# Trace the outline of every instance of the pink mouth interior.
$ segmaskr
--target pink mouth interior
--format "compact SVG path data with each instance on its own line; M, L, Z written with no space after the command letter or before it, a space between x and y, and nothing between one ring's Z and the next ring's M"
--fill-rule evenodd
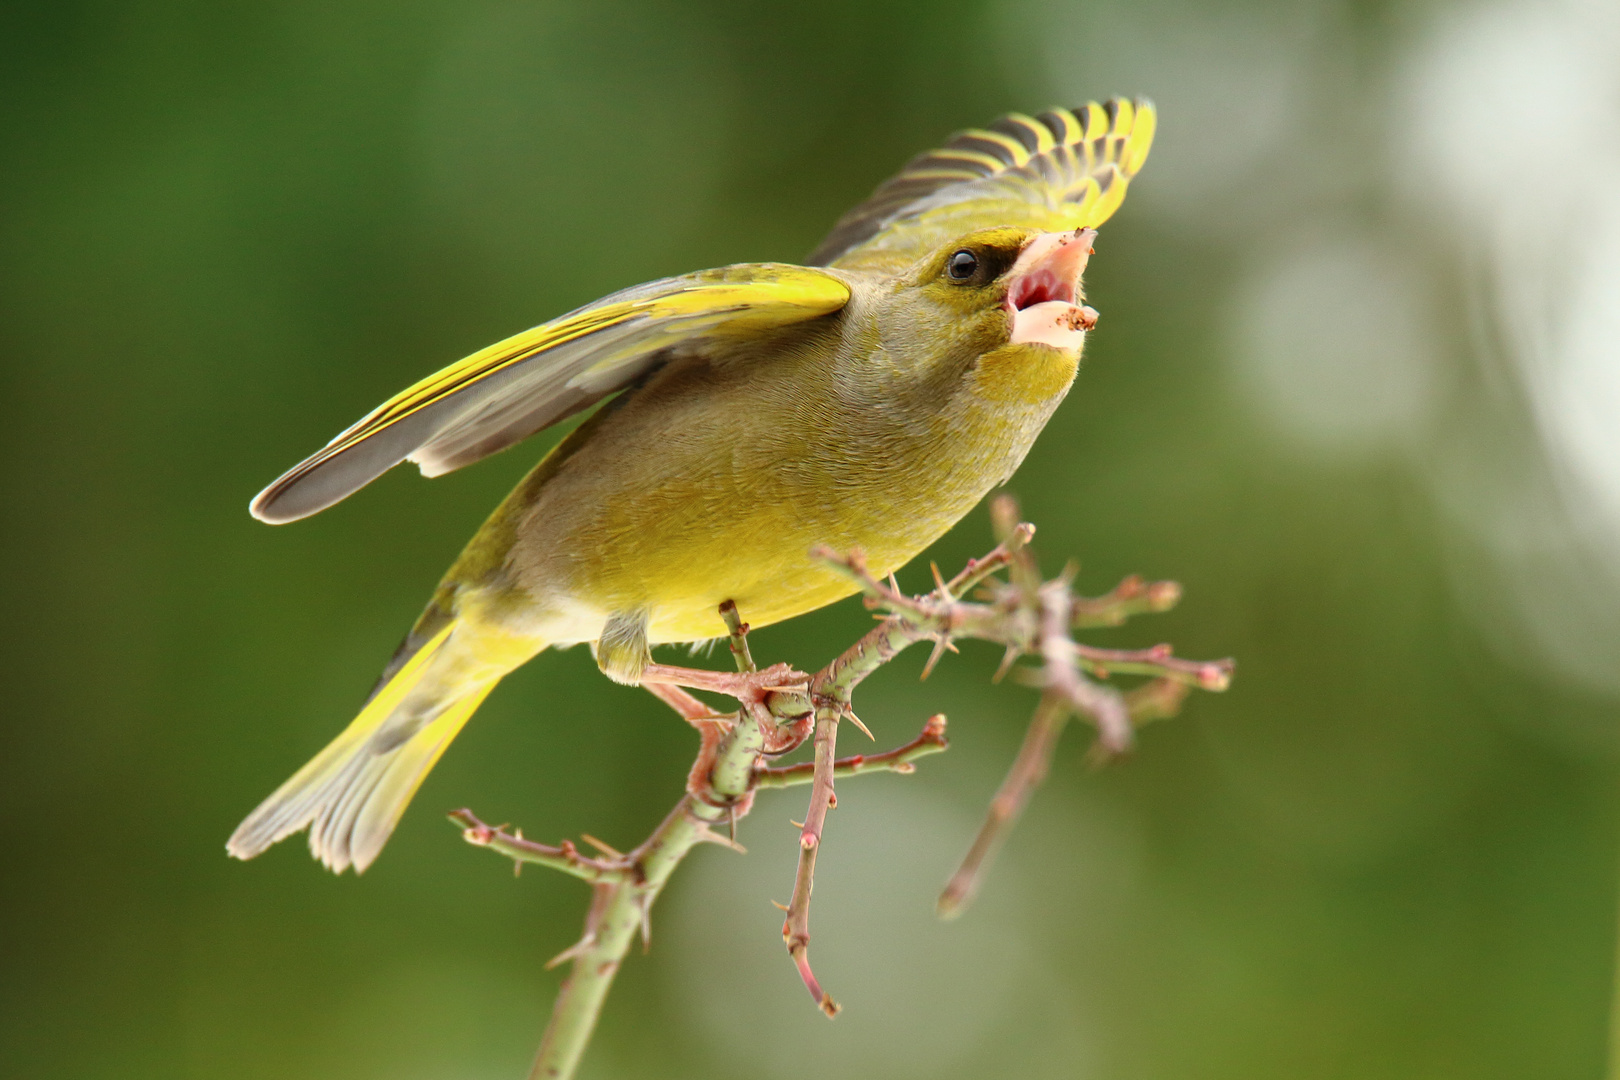
M1009 289L1007 304L1013 311L1020 311L1041 303L1056 301L1071 304L1076 302L1075 283L1071 280L1063 280L1058 275L1043 267L1038 267L1016 279Z

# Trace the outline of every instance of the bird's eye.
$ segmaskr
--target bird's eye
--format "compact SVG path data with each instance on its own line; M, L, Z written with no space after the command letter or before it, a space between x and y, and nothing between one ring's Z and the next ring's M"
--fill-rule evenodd
M951 255L947 263L947 273L950 278L956 281L965 281L973 277L978 267L978 258L972 251L964 249L957 251Z

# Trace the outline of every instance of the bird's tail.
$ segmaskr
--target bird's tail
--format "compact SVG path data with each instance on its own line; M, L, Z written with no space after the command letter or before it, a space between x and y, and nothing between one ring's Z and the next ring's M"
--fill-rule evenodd
M533 656L544 644L471 619L450 618L412 651L410 638L359 715L329 745L270 796L240 824L226 845L230 855L250 859L285 837L308 827L310 852L335 873L352 866L360 873L374 860L429 771L500 678Z

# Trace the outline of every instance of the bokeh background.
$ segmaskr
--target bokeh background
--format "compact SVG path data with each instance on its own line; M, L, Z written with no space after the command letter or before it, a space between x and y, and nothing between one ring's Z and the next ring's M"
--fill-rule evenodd
M1089 288L1102 317L1077 387L1014 482L1050 568L1075 555L1092 592L1132 570L1185 583L1183 609L1094 639L1240 659L1235 687L1145 731L1134 757L1091 772L1077 730L969 916L941 926L931 905L1019 740L1032 692L987 684L996 654L969 646L923 685L911 656L862 691L860 711L885 744L903 741L936 709L949 713L955 746L913 775L847 783L830 826L815 914L817 968L847 1010L831 1025L807 1001L777 936L802 793L765 796L740 835L753 854L697 851L655 912L652 954L629 961L582 1074L588 1077L1592 1078L1603 1072L1615 954L1620 670L1620 9L1610 0L1079 0L913 4L145 2L0 5L0 376L4 567L0 1072L24 1078L501 1078L524 1074L558 979L540 965L577 935L587 895L577 881L505 865L462 844L440 813L461 804L547 839L586 831L625 846L645 835L679 794L693 736L645 695L607 684L582 650L542 657L504 684L431 777L381 861L364 878L327 876L292 842L245 866L221 849L235 822L345 724L458 547L554 435L431 485L401 469L335 510L287 529L255 524L245 502L262 485L403 384L491 341L630 283L729 261L802 258L839 213L915 152L1000 113L1121 93L1155 97L1162 123L1152 160L1098 243ZM851 603L757 635L757 654L817 666L869 623ZM931 553L950 566L990 543L980 510Z

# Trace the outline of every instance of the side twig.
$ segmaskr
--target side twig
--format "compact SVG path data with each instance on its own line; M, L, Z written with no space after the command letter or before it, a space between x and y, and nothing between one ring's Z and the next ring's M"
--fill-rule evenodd
M961 914L976 893L984 870L995 850L1005 838L1035 790L1045 778L1061 734L1072 714L1057 695L1049 693L1043 697L1026 732L1024 742L1012 767L990 804L986 818L958 869L952 876L937 901L937 911L941 918L952 919Z
M834 776L842 778L877 771L888 771L901 774L915 773L915 759L944 751L950 745L946 735L946 716L942 712L930 718L917 738L888 752L838 759L834 764ZM811 783L814 777L814 763L803 763L784 767L760 767L754 772L755 788L779 788Z

